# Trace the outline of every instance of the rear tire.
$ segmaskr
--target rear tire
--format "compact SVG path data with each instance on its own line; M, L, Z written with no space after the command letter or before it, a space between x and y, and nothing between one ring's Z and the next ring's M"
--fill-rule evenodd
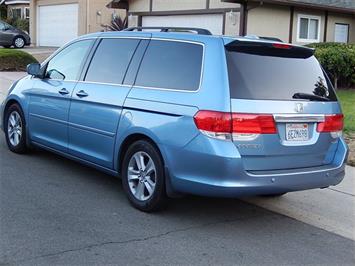
M23 112L21 108L18 104L13 104L5 111L4 128L6 140L9 150L15 153L22 154L27 152L26 137L26 124Z
M159 210L166 206L167 198L165 188L165 178L163 161L157 148L149 142L144 140L139 140L130 145L125 154L121 170L123 187L129 201L135 208L145 212L151 212Z

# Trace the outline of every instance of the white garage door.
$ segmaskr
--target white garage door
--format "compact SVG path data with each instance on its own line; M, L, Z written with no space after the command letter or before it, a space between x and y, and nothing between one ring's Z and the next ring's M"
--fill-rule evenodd
M223 30L223 14L204 14L200 15L182 15L160 16L142 16L142 26L156 26L177 27L192 27L205 28L209 30L214 34L221 35Z
M40 46L54 46L58 47L78 36L78 4L65 4L61 5L40 6L38 7L37 28L37 44Z

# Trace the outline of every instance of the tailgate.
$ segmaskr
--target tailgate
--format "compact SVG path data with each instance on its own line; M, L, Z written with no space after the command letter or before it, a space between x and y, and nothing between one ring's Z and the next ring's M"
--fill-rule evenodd
M241 154L243 163L246 170L269 170L301 168L319 166L330 164L334 157L342 127L342 118L341 111L331 84L310 49L292 45L255 42L257 43L236 41L226 45L226 51L229 79L231 106L231 110L233 118L233 141ZM323 130L326 123L327 130Z
M337 103L328 103L324 104L311 102L307 103L280 101L242 100L231 99L232 113L251 113L250 109L256 114L265 114L270 115L274 118L276 129L275 134L255 134L255 136L238 134L233 134L233 141L242 156L243 163L246 170L271 170L301 168L319 166L330 164L333 160L338 144L338 138L333 136L331 132L317 132L317 125L324 122L326 115L331 115L340 111ZM295 113L298 104L303 104L304 114Z

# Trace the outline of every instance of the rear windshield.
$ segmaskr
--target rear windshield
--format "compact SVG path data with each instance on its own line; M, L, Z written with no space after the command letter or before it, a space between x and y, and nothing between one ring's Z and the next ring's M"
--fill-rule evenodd
M335 101L337 100L331 84L314 56L306 58L294 58L251 54L226 50L230 86L231 98L241 99L292 100L299 100Z

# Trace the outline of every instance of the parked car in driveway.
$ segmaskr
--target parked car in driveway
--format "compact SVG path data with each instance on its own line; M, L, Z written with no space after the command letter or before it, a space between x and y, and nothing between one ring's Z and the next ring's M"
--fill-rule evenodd
M2 122L9 150L22 154L31 146L41 147L122 178L123 186L129 200L137 209L151 211L163 206L167 198L187 193L206 196L235 197L250 195L280 195L287 192L337 185L343 178L348 149L342 137L343 117L336 95L326 74L313 54L313 50L305 47L265 40L236 37L210 36L207 31L199 30L200 34L168 32L164 27L163 32L129 31L100 33L83 36L64 46L41 65L33 64L28 67L28 75L14 84L2 106Z
M30 37L27 33L8 24L0 20L0 46L2 46L6 48L10 48L12 46L16 48L22 48L26 45L30 45L31 41Z

